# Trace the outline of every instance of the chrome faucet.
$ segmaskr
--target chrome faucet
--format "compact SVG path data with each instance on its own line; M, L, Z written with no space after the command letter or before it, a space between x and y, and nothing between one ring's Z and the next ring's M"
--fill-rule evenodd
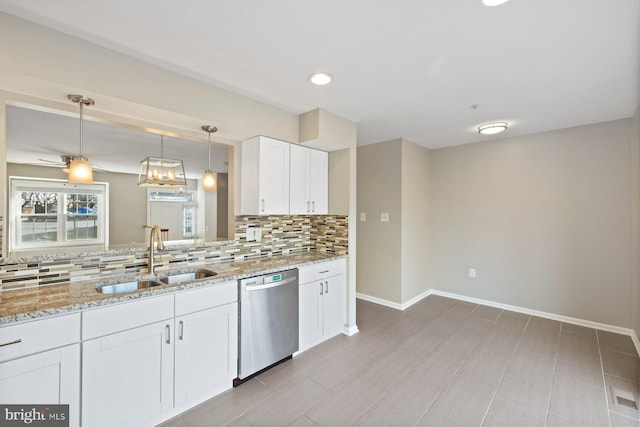
M162 240L160 227L157 225L150 226L146 225L143 227L151 229L150 233L149 250L148 266L148 270L151 275L155 275L155 257L153 241L154 239L154 234L156 237L158 250L163 250L165 246Z

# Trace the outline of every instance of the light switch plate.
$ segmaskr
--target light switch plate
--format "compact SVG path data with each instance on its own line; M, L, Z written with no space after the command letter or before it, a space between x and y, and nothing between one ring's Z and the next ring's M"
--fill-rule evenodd
M381 213L380 216L380 221L383 222L389 222L389 213Z
M469 276L470 278L474 278L475 280L476 276L476 269L472 268L470 268L469 271Z
M262 240L262 232L261 228L257 228L255 231L255 239L258 243L259 242Z
M364 222L365 220L366 222L366 214L365 212L361 212L360 215L360 221Z
M254 241L255 239L255 232L254 228L247 228L246 235L246 240L249 241Z

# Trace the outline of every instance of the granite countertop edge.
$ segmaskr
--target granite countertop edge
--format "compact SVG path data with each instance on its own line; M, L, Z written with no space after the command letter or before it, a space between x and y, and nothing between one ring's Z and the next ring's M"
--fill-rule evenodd
M222 263L195 265L171 270L171 274L178 274L183 271L195 268L209 269L218 272L216 276L183 283L162 285L156 287L106 296L95 291L96 287L125 280L144 279L151 276L147 275L124 275L120 278L114 278L59 285L43 286L48 289L52 286L65 287L73 286L86 288L85 293L90 292L94 294L94 299L66 303L58 306L7 315L0 314L0 327L22 322L57 316L94 308L132 301L187 290L212 286L249 277L335 260L347 258L349 255L339 254L315 253L311 252L304 255L300 254L292 255L279 255L240 261L234 261ZM235 271L225 272L232 265L237 268L242 268L243 264L249 266L258 262L258 266L247 268L240 272ZM21 291L12 290L0 292L0 294L10 295ZM4 311L6 302L4 297L0 304L0 311ZM167 273L163 271L158 273L158 277ZM269 266L269 262L276 264ZM86 294L91 298L91 293Z

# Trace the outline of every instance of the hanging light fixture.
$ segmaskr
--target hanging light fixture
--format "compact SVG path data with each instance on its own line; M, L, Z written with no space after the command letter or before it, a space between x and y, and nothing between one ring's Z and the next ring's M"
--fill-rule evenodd
M83 154L83 112L84 106L91 106L95 104L94 100L90 98L86 98L81 95L68 94L68 99L75 103L78 103L80 107L80 138L80 151L78 156L72 156L69 166L69 174L68 181L69 183L84 184L92 184L92 168L88 159Z
M186 186L186 178L184 170L184 166L182 160L164 158L164 142L163 135L161 135L161 150L160 157L154 157L150 156L142 160L140 163L138 186L155 187L181 187Z
M206 125L201 125L201 129L208 133L208 168L204 173L202 179L202 189L206 191L216 191L217 184L216 183L216 175L211 169L211 133L217 132L217 128L212 126Z

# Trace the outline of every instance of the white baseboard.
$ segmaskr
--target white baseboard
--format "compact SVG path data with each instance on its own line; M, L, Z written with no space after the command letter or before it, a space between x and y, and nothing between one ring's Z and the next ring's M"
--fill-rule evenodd
M366 294L356 293L356 298L371 302L399 310L403 311L431 294L431 290L428 290L403 303L398 303L380 298L371 296Z
M639 338L633 329L626 328L582 319L540 311L512 305L494 302L493 301L470 297L453 293L430 289L404 303L398 303L360 293L356 293L356 298L393 308L399 310L404 310L430 295L436 295L474 303L516 312L550 319L572 324L630 336L636 348L636 350L640 355L640 342Z
M357 325L350 326L344 325L342 333L348 336L350 336L354 335L359 332Z

